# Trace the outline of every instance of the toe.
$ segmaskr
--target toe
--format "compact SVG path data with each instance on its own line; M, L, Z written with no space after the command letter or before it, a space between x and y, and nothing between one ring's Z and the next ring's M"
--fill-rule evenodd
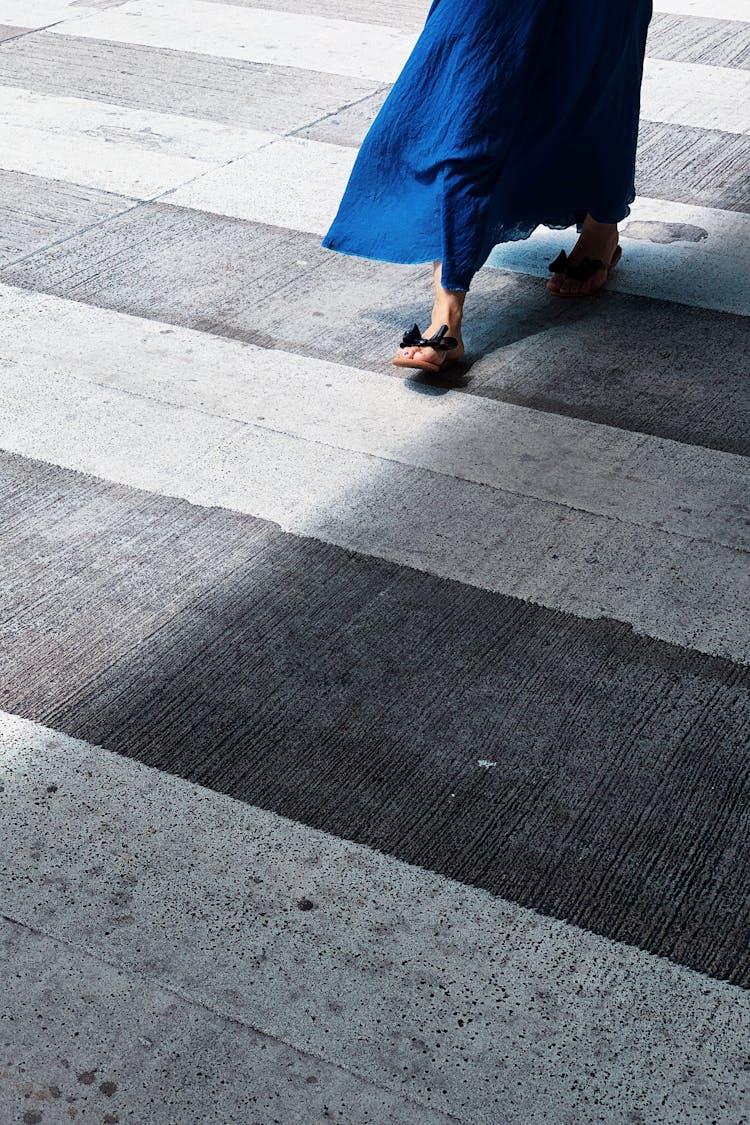
M418 349L415 358L422 362L434 363L438 362L437 355L432 349Z

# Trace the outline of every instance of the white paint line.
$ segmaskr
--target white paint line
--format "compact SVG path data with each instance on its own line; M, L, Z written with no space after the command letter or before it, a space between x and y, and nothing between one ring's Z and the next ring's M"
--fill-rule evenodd
M504 1121L572 1120L587 1125L606 1117L640 1116L670 1125L696 1120L736 1123L746 1102L750 996L738 989L369 850L203 789L32 723L0 712L0 765L6 798L1 807L3 913L142 978L145 989L158 985L384 1087L475 1125L497 1125L498 1096ZM305 897L317 907L302 913L296 904Z
M96 0L84 4L77 0L0 0L0 23L16 26L36 28L66 20L79 20L99 15L110 15L119 8L130 10L136 6L127 0L98 4ZM705 17L714 20L733 20L747 22L750 18L747 0L655 0L654 11L663 13ZM141 4L138 10L144 13L160 9L173 16L189 11L187 4L174 2L170 5L162 3L158 9L155 3ZM413 18L409 21L419 27L429 7L428 0L415 0ZM342 0L340 18L336 22L357 23L346 12L346 3ZM226 26L231 14L224 10L221 14L219 26ZM225 9L233 5L222 5L211 0L217 7ZM265 8L273 10L273 0L269 0Z
M0 165L3 169L81 185L141 200L151 199L177 184L188 181L214 165L186 158L146 152L136 146L121 142L113 146L102 140L87 140L85 147L76 146L75 139L52 135L44 131L0 124Z
M3 1067L0 1071L0 1103L5 1125L43 1121L50 1125L121 1121L122 1106L133 1123L222 1124L226 1123L309 1122L331 1121L344 1110L346 1125L455 1125L455 1118L428 1109L401 1091L386 1091L303 1048L296 1049L237 1020L226 1017L168 987L159 986L145 974L126 971L75 943L59 941L2 916L0 922L3 975L3 1021L12 1028L3 1045ZM128 925L122 914L115 923Z
M631 216L621 224L623 258L611 277L609 287L617 291L750 317L750 286L747 281L750 264L750 215L706 208L639 196L633 206ZM496 246L488 262L490 266L548 278L548 263L564 248L570 249L573 232L550 231L540 227L528 241ZM677 239L672 242L650 241L666 235ZM638 237L628 236L628 227Z
M276 226L323 235L332 220L352 169L356 154L355 150L338 145L298 138L276 139L250 159L240 160L205 176L199 181L169 194L166 202Z
M291 66L386 83L395 81L411 51L418 36L392 28L312 15L208 3L203 0L131 0L123 7L97 13L72 25L61 24L55 32L241 59L267 64ZM647 59L643 95L643 116L652 120L736 132L750 131L749 74L738 69Z
M648 58L645 65L641 110L643 119L706 129L711 129L740 134L750 134L750 72L741 69Z
M358 21L397 24L402 27L422 28L431 0L399 0L398 4L388 6L389 21L383 17L383 7L379 0L370 0L366 3L357 2L354 14L346 0L325 0L323 6L329 15ZM693 16L702 16L717 20L749 20L750 16L746 0L655 0L654 11ZM268 7L288 11L304 8L304 0L224 0L228 3L255 7ZM212 3L220 4L223 0L208 0Z
M199 0L131 0L123 7L94 14L70 27L64 25L51 29L56 32L131 44L138 44L281 66L287 66L385 83L395 81L413 46L416 36L394 28L318 16L210 3Z
M171 113L128 107L86 98L53 95L10 86L0 86L0 123L11 126L22 120L24 127L42 130L62 137L72 143L74 138L81 143L90 138L114 144L121 140L141 146L145 151L192 158L209 162L222 162L234 159L250 146L254 147L276 139L275 134Z
M274 416L282 432L202 413L193 405L167 404L89 381L102 361L52 361L23 347L30 300L42 324L59 299L20 293L21 320L13 360L7 360L1 386L0 447L127 484L272 520L286 530L584 617L608 616L631 624L640 633L750 663L750 608L747 553L716 543L710 536L727 534L731 520L711 512L729 501L733 513L745 513L744 460L641 437L642 447L626 434L609 447L610 430L557 418L533 422L528 412L459 396L403 402L415 421L378 444L377 376L354 374L340 402L323 394L305 421L306 400L276 376L286 357L233 344L175 328L165 339L167 395L175 396L180 347L192 379L207 346L212 351L207 378L229 360L243 389L269 371L272 394L248 394L254 408L271 409L277 391L285 405ZM105 330L100 310L86 309L91 325L79 339L94 340L98 331L115 356L117 338L132 341L119 354L113 378L123 383L124 366L160 366L157 325L125 317L116 332ZM689 534L673 534L658 527L665 495L669 522L680 524L679 500L695 491L696 512ZM551 462L534 477L519 455L533 441ZM548 496L541 498L504 489L515 475ZM589 456L613 477L600 494ZM588 481L575 497L584 510L570 506L576 467ZM5 337L11 332L13 294L4 290ZM309 370L313 379L325 369L295 356L294 371ZM340 429L332 431L324 416L341 411ZM224 385L219 397L236 405L239 396ZM139 339L157 352L150 362L139 348ZM382 387L383 395L398 394L398 383ZM360 426L357 411L366 419L368 397L373 415ZM553 482L560 457L562 487ZM326 365L333 385L339 369ZM535 435L523 442L526 421ZM194 442L205 425L198 456ZM60 333L73 339L73 323ZM458 465L474 479L455 475ZM697 525L709 538L694 538Z
M128 108L87 99L42 94L9 86L0 86L0 168L62 180L141 199L149 198L268 143L273 135L177 115Z
M713 20L729 20L750 22L750 7L747 0L654 0L654 12L681 15L703 17Z
M0 0L0 23L18 27L39 28L65 20L78 20L91 13L91 9L83 8L73 0Z
M653 237L662 238L667 223L668 235L678 241L663 243L625 237L623 264L616 269L609 284L613 290L750 316L750 286L746 283L750 266L750 215L640 197L634 206L630 222L653 224ZM252 221L323 235L334 217L356 154L340 146L298 138L284 138L265 146L261 151L206 175L166 196L168 202ZM573 231L551 233L542 227L529 242L508 243L494 250L489 265L546 277L548 263L563 246L569 248ZM649 228L642 226L640 233L648 237Z
M415 395L405 381L279 350L268 350L175 326L165 336L162 324L52 296L0 286L5 356L18 358L39 380L58 374L139 395L155 404L186 407L241 431L241 424L454 477L518 494L750 552L750 527L743 519L750 487L750 465L747 458L456 392L438 396Z

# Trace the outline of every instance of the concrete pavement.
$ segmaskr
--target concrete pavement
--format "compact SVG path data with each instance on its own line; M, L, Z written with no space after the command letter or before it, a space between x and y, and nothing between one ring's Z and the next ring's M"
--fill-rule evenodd
M318 246L358 146L425 17L423 0L325 2L230 0L0 0L0 310L0 516L3 532L0 686L0 881L3 979L0 1124L135 1123L142 1125L372 1123L745 1123L750 1121L750 925L749 316L750 17L736 0L657 0L649 47L639 162L640 197L623 229L624 262L607 293L586 304L553 302L539 280L566 234L547 232L497 251L473 288L467 329L471 364L449 383L402 377L386 362L402 330L425 316L429 269L343 259Z

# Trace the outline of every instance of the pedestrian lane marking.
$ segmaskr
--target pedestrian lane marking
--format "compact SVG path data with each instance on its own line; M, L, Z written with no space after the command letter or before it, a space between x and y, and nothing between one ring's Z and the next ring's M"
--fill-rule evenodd
M453 608L485 590L513 599L508 618L542 618L536 650L522 625L518 696L490 676L462 613L437 617L440 643L467 636L485 695L519 708L513 731L569 743L570 761L534 770L505 763L494 723L457 727L441 781L437 755L416 757L409 809L380 802L403 841L400 816L434 839L444 822L436 793L455 810L462 786L473 785L487 812L468 859L450 835L463 870L486 871L478 848L515 815L549 817L549 793L576 821L591 813L580 800L581 747L569 736L582 713L570 685L593 683L593 747L610 738L615 758L602 750L603 778L644 751L643 803L632 805L632 824L646 825L649 881L677 872L725 908L737 886L700 878L672 860L690 849L676 822L660 832L664 779L674 772L673 792L701 738L701 724L724 735L741 709L750 651L750 462L743 457L453 390L418 394L414 382L86 304L129 300L161 317L191 315L216 330L217 293L197 276L173 281L169 248L242 223L267 224L265 245L288 241L299 266L331 262L293 231L320 237L331 223L356 151L184 116L0 86L0 168L115 193L127 208L161 200L72 245L69 256L47 248L16 276L21 284L63 285L81 301L1 284L0 442L13 503L10 536L25 544L45 575L19 628L29 645L11 645L16 684L42 653L49 667L53 720L64 728L68 719L93 740L120 729L166 770L176 744L184 762L189 745L170 728L169 707L154 708L163 742L144 737L144 652L157 684L181 680L196 645L211 646L211 604L194 603L189 572L221 599L216 637L226 651L225 613L256 588L253 535L279 548L273 558L286 565L332 553L326 543L355 553L344 559L347 584L376 558L397 563L387 591L379 575L352 604L392 628L393 586L418 593L437 574ZM338 837L329 811L317 830L0 710L0 773L8 798L0 811L10 961L50 958L52 976L105 1004L127 977L159 1020L178 991L178 1031L190 1030L190 1011L214 1014L235 1050L248 1027L325 1096L367 1087L367 1103L400 1108L406 1121L443 1117L495 1125L497 1097L507 1093L520 1120L540 1098L574 1121L593 1113L589 1096L594 1073L601 1111L708 1120L741 1116L749 996L704 972L720 975L712 949L701 974L609 938L624 933L627 909L640 923L625 939L635 943L656 934L667 957L691 962L690 928L659 925L642 907L650 888L629 877L619 930L588 931ZM0 23L168 51L179 73L181 53L354 77L385 87L400 71L415 35L300 0L0 0ZM660 299L750 316L750 215L640 197L622 226L625 256L609 287ZM671 125L748 135L749 76L728 68L647 60L644 116ZM224 747L238 730L267 738L273 720L273 692L262 692L252 724L242 710L242 665L202 661L191 738L206 761L207 721L233 693ZM539 277L572 234L541 229L526 242L495 248L489 265ZM721 862L725 829L739 832L733 799L742 780L718 751L710 761L727 800L701 854L702 872ZM654 676L692 668L630 721L618 708L611 730L599 721L603 698L621 673L628 692L648 695ZM631 836L611 816L606 880L583 903L607 902L608 882L640 868ZM656 0L655 10L709 19L750 19L750 0ZM106 615L109 664L87 631L59 609L63 592ZM173 564L178 613L166 607L138 559ZM570 696L574 710L549 721L549 710L534 701L543 674ZM6 561L11 600L32 584L24 546ZM572 672L572 631L604 641L586 664ZM239 569L230 568L212 530L232 524ZM65 690L73 641L91 653ZM568 840L573 866L585 874L592 850ZM555 363L555 324L533 363ZM167 553L145 550L139 512ZM507 1072L506 1092L491 1088L493 1057ZM158 309L141 291L170 278ZM683 649L633 640L625 624ZM185 527L211 526L201 554ZM137 1005L125 1003L125 1022L138 1040ZM298 540L231 513L271 520ZM655 316L683 323L675 306L656 306ZM363 324L382 324L382 309L361 309ZM203 1068L221 1067L220 1052L204 1052ZM718 315L717 379L723 325L741 323ZM445 693L445 715L466 696ZM689 393L708 394L700 372ZM283 723L296 720L282 692ZM113 878L127 907L113 906ZM35 690L23 683L19 711Z
M320 1074L320 1059L402 1094L402 1076L394 1077L394 1057L403 1057L405 1026L433 1045L420 1057L418 1086L442 1091L440 1104L477 1123L498 1120L485 1114L489 1056L498 1058L528 1107L529 1042L536 1043L535 1067L567 1119L582 1120L580 1092L590 1086L592 1065L612 1107L661 1121L668 1100L671 1122L690 1120L695 1104L729 1103L743 1094L726 1090L733 1074L741 1074L746 1052L738 1028L750 1020L749 993L628 945L559 921L486 892L184 780L34 722L0 711L0 769L7 799L2 802L4 912L71 949L83 946L103 964L146 977L145 996L159 986L177 991L195 1007L231 1017L234 1034L243 1023L302 1052ZM131 916L126 938L113 919L113 891L125 879ZM295 898L302 895L322 908L304 913L304 930L289 921ZM249 888L268 925L244 924ZM435 999L433 981L453 982L443 1002ZM351 1036L352 1026L376 1029L377 1051L369 1035ZM413 1100L410 1121L432 1121ZM482 1033L465 1034L456 1012ZM347 997L346 1005L326 1004L324 997ZM693 1079L674 1083L675 1071Z
M80 6L76 0L0 0L0 23L30 29L40 28L66 20L79 20L91 15L91 9Z
M625 258L609 283L614 290L750 316L750 288L746 284L750 238L750 215L642 197L634 205L631 218L623 223ZM166 202L254 222L305 231L322 237L333 219L355 159L355 152L332 144L298 138L283 138L228 166L205 175L165 196ZM541 227L529 242L504 244L494 250L489 265L547 277L548 258L569 242L571 232L550 232ZM627 226L631 222L634 237L628 237Z
M640 115L647 120L704 129L713 129L745 135L750 134L750 71L734 68L648 58L645 64Z
M71 359L60 353L52 364L44 343L6 365L2 388L0 448L204 506L219 506L273 521L285 530L583 617L610 617L630 623L639 633L750 663L750 605L746 600L747 552L720 543L732 529L713 511L743 503L747 460L639 435L637 442L603 426L544 416L537 428L541 445L559 452L562 485L540 472L536 485L542 498L506 490L524 461L523 429L534 413L456 394L447 397L448 407L419 408L402 383L386 389L380 375L366 375L346 395L322 396L316 415L329 413L335 429L305 421L307 384L295 392L288 383L274 431L217 412L178 392L174 370L189 352L202 393L210 394L215 375L235 355L233 375L244 383L265 380L275 389L275 378L265 365L289 366L287 356L176 328L158 338L158 326L138 318L3 287L4 323L25 339L31 310L33 323L55 325L58 338L70 339ZM381 393L409 398L400 411L415 410L412 428L392 437L391 447L377 443L378 411L367 429L365 404ZM452 475L451 457L461 466L460 447L478 448L479 439L491 462L476 481ZM597 481L592 465L615 478L588 497L575 493L576 464L581 478ZM148 371L160 400L122 377L126 369ZM690 524L678 510L688 480L697 506ZM637 516L645 500L656 514L652 525ZM150 357L139 343L145 336L160 342ZM115 386L107 382L108 353L115 357ZM317 370L315 362L295 358L294 369ZM618 487L626 495L631 486L635 493L617 509ZM661 513L673 530L658 527Z
M162 323L53 296L0 285L6 348L42 379L52 371L159 403L204 412L207 418L238 432L236 423L461 479L517 494L607 515L750 552L750 529L735 519L750 484L750 467L745 457L682 443L456 391L439 396L415 395L405 382L376 373L275 349L265 349L174 325L165 336ZM185 380L185 354L191 356L192 379ZM683 502L686 488L692 496L689 510Z
M219 4L205 0L128 0L123 6L96 12L74 22L64 22L50 29L55 33L187 52L341 75L385 85L395 82L413 48L419 34L392 27L301 13ZM664 118L667 112L680 115L683 91L688 97L690 120L685 123L701 125L700 107L706 104L705 121L713 121L714 90L721 92L722 82L729 82L724 104L730 117L723 127L734 130L733 119L747 120L747 110L736 103L737 92L744 93L748 88L723 75L731 69L697 64L668 63L665 69L654 70L647 58L645 73L655 75L659 83L647 95L659 113L655 120L679 120L679 116ZM688 68L681 74L668 68L682 66ZM714 70L719 74L695 74Z
M660 13L707 18L715 22L719 20L750 22L750 7L747 0L654 0L654 11Z
M115 105L90 99L38 93L16 87L0 85L0 168L70 182L138 199L148 199L274 140L272 134L179 115Z
M54 32L130 44L137 44L334 74L386 84L395 81L413 47L416 36L395 28L303 14L216 4L201 0L131 0L123 7L98 12L72 24L51 28Z
M633 205L631 215L621 223L622 260L610 278L608 287L615 291L750 317L750 289L746 281L750 264L750 215L701 207L654 198L638 197ZM552 231L540 226L527 241L501 244L493 249L488 266L540 277L549 277L548 265L563 248L570 248L570 232Z

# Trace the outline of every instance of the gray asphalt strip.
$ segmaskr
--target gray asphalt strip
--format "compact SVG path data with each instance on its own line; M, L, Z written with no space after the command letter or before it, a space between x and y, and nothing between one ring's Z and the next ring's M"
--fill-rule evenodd
M635 634L628 626L603 619L589 621L289 534L249 516L197 507L18 458L8 460L6 543L28 578L6 587L1 707L180 776L736 983L750 983L750 895L747 817L750 770L750 669Z

